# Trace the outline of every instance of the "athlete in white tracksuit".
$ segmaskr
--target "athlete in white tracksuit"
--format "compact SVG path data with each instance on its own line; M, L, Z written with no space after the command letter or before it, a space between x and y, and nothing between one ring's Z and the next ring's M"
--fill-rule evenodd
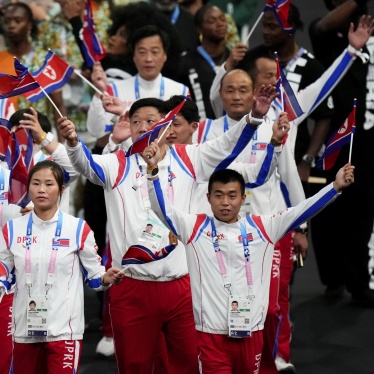
M149 97L154 97L166 100L175 95L181 95L186 96L189 92L188 87L178 82L174 81L159 74L154 80L146 80L138 75L124 80L112 81L107 88L107 92L110 96L117 97L125 103L125 107L129 109L133 102L140 98ZM101 137L112 132L114 124L110 121L113 119L113 114L106 112L103 106L102 100L98 97L94 95L90 104L87 117L87 128L91 135L97 138Z
M274 245L285 234L308 219L334 200L338 194L332 183L316 195L294 207L276 214L256 216L251 214L232 223L226 223L206 214L191 215L183 212L170 204L161 185L160 179L148 182L151 205L158 216L186 245L187 260L191 278L195 324L198 331L207 334L198 334L200 346L202 362L203 373L206 366L211 370L214 365L230 365L233 373L243 372L243 369L253 372L260 367L262 344L261 334L264 324L269 296L270 275ZM228 312L229 295L238 295L249 296L253 301L250 307L250 316L248 329L252 334L250 338L234 339L214 337L218 335L229 336L229 324L233 322ZM242 344L246 344L254 341L252 348L246 352L239 353ZM229 209L233 206L223 200L219 209ZM235 192L229 191L230 197L223 192L222 199L236 199L230 195ZM343 184L335 185L339 189L350 184L340 179ZM244 235L249 239L246 248L242 239ZM240 361L226 360L232 355ZM230 347L238 353L224 349ZM225 342L222 347L217 348L223 340ZM341 179L344 175L343 169L340 174ZM204 347L205 342L210 345Z
M179 359L179 372L191 373L191 364L197 369L197 355L195 341L195 333L191 305L190 288L187 267L183 246L180 242L175 250L164 261L155 261L143 264L133 263L125 256L141 244L142 232L150 219L157 225L162 224L150 208L145 178L147 164L140 156L136 155L126 158L124 150L105 155L92 155L83 144L79 143L76 147L66 147L73 166L94 183L103 186L106 200L113 266L124 266L125 277L121 287L112 288L110 292L110 311L120 373L140 361L152 363L154 344L158 341L160 326L166 324L169 318L171 326L166 335L167 341L175 345L179 340L183 347L176 355ZM171 201L185 211L196 211L196 201L193 194L196 184L207 180L214 169L227 167L248 142L257 127L248 126L244 117L232 130L227 132L223 137L202 145L177 145L170 148L160 163L160 176ZM164 299L168 306L169 315L160 315L156 313ZM168 235L163 235L158 249L170 247ZM153 293L149 291L150 287L158 290ZM146 313L148 318L141 318L142 313ZM173 287L178 287L177 294ZM179 310L179 317L174 313Z

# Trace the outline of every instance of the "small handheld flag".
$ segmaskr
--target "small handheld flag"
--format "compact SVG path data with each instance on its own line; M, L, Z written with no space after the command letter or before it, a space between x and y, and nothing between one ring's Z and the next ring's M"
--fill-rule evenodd
M64 86L74 71L74 69L61 58L57 55L51 51L48 51L44 63L41 68L36 71L30 73L39 84L41 86L29 92L24 93L23 96L27 98L30 102L34 102L44 97L46 93L51 93L56 90Z
M9 197L8 201L12 204L16 204L24 208L31 201L27 193L28 168L31 164L27 166L25 162L25 158L22 153L22 149L24 148L24 145L21 147L18 141L17 136L14 131L10 136L8 151L6 157L9 169L11 170L10 177ZM25 129L21 129L19 130L25 131ZM30 134L31 137L31 131ZM32 153L32 147L31 150Z
M0 160L4 162L7 151L9 140L11 125L9 121L5 119L1 118L0 119Z
M184 97L186 98L176 107L172 110L163 118L149 129L146 133L142 134L129 148L126 154L127 158L128 157L134 154L143 152L145 148L149 146L153 141L157 139L161 130L166 127L170 125L185 103L188 97Z
M277 53L275 52L276 59L277 65L277 84L276 82L277 91L279 94L275 100L279 107L280 105L280 110L286 112L288 115L288 120L291 121L299 117L304 113L299 104L296 98L296 96L291 87L283 71L280 67Z
M14 57L14 67L16 72L16 76L9 74L0 74L0 99L2 99L20 95L26 92L31 91L39 87L39 85L28 71L27 67L23 65Z
M92 67L96 61L99 61L105 57L106 51L102 43L98 37L96 33L93 17L92 11L91 0L86 0L85 6L83 26L82 31L81 29L82 49L83 53L85 62L88 67Z
M356 111L357 101L355 98L354 102L353 109L343 124L330 138L327 143L325 150L323 154L316 164L316 168L324 170L330 170L334 165L336 161L342 147L351 141L351 145L350 154L351 155L353 137L356 127L356 122L355 117ZM350 163L350 156L349 161Z

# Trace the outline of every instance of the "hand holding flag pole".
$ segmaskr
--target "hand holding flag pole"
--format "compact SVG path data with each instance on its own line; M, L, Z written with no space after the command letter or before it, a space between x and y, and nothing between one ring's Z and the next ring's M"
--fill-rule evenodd
M349 158L348 162L351 162L352 147L353 141L353 135L355 131L356 127L355 112L356 114L357 99L354 99L353 109L347 118L342 125L330 138L327 143L323 154L317 162L316 164L316 168L324 170L330 170L334 165L343 146L350 142Z
M147 132L142 134L129 148L125 156L128 157L136 153L142 153L152 142L158 138L161 129L166 128L170 125L185 103L188 97L185 97L183 101L177 106L172 110L163 118L150 128ZM158 140L160 140L163 136L162 134Z

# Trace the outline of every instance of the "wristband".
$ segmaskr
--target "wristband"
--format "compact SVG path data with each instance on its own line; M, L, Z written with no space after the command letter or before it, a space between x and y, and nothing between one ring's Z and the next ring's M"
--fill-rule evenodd
M261 125L263 122L263 118L258 118L252 117L251 111L248 115L249 121L246 123L251 124L257 126Z
M107 287L111 284L109 283L105 283L104 280L104 273L101 277L101 283L100 281L101 286L106 287Z
M41 148L42 147L46 147L49 143L50 145L51 141L55 138L54 137L53 133L49 132L46 135L45 139L40 143Z
M47 134L44 131L41 136L37 139L34 139L35 143L39 145L46 139Z
M152 169L147 167L147 178L153 178L157 176L159 171L158 165L155 165Z
M270 143L272 146L277 147L281 146L282 144L282 142L278 142L278 140L277 140L273 137L272 136Z
M308 228L295 228L294 231L298 233L303 233L301 234L307 235L308 233Z

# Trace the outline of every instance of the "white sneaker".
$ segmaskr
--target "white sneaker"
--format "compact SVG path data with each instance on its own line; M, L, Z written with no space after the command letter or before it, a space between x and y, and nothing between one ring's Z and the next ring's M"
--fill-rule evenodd
M278 372L283 374L288 373L296 374L296 371L294 365L291 363L287 363L282 357L278 356L276 356L275 362Z
M97 346L96 349L96 353L101 354L108 357L114 355L115 351L114 346L114 342L113 338L104 336L100 341Z

